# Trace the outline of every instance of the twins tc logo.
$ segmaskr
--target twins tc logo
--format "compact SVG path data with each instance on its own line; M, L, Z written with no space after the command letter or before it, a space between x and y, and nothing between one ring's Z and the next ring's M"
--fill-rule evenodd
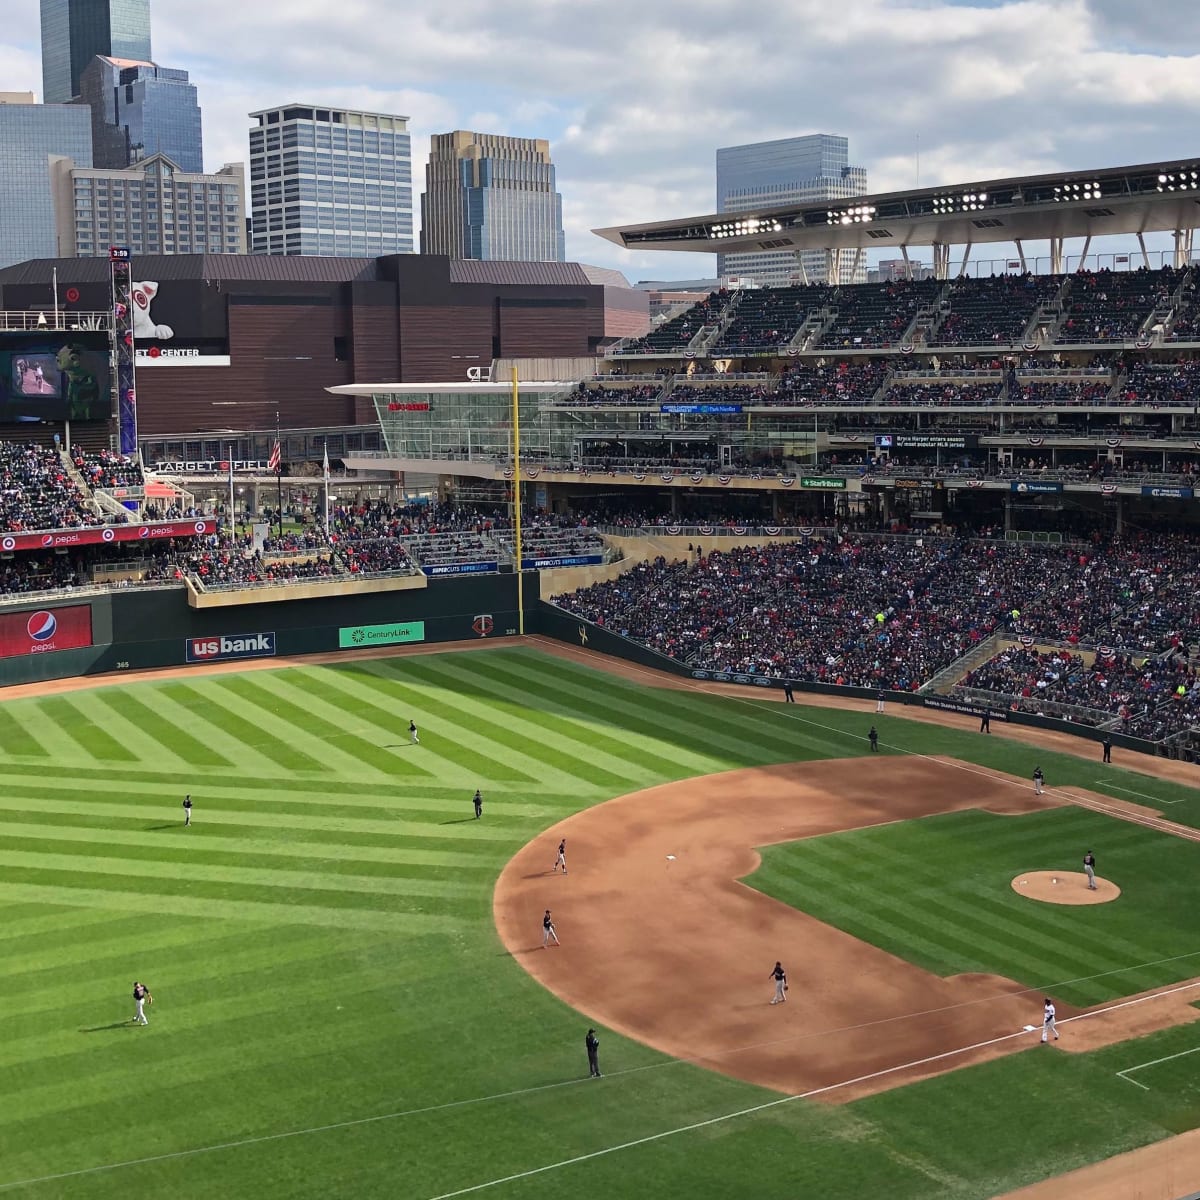
M27 633L31 640L37 643L45 643L53 638L57 630L57 620L53 613L46 611L40 611L31 615L27 622Z
M472 629L479 637L484 638L493 632L494 628L494 619L492 614L481 614L474 617L472 625Z

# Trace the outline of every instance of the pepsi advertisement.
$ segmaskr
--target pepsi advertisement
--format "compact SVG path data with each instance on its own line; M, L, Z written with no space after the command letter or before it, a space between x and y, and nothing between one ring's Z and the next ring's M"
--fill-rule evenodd
M107 419L111 415L110 356L107 333L81 330L73 331L0 333L0 422L91 421Z
M25 612L0 615L0 658L11 657L90 647L92 643L91 609L89 604Z

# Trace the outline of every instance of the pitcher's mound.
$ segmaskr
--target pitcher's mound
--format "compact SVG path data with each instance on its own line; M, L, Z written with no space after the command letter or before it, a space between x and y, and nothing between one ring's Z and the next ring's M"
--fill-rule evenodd
M1117 899L1122 892L1114 883L1096 876L1096 890L1088 889L1086 873L1080 872L1064 872L1040 871L1020 874L1013 879L1011 885L1015 892L1034 900L1065 905L1086 905L1106 903Z

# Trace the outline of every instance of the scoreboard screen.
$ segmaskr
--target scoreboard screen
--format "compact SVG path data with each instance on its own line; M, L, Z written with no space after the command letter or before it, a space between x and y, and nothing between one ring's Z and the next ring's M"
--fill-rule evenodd
M110 354L108 334L102 331L62 331L0 332L0 423L46 421L91 421L107 419L111 414Z

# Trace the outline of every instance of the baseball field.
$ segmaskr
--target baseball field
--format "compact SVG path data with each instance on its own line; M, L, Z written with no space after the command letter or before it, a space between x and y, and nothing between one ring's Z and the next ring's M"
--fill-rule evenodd
M1200 843L1200 791L1128 754L1106 768L1088 742L1076 754L963 724L718 694L526 644L483 649L185 674L0 698L0 1193L33 1197L518 1197L730 1196L984 1200L1200 1127ZM1022 894L1022 880L1042 871L1068 889L1088 848L1120 898L1083 906ZM1144 1197L1182 1197L1189 1189L1164 1170L1139 1174ZM1038 1044L1043 996L1059 1004L1061 1042ZM788 1004L771 1007L768 974L777 958L789 969ZM133 980L150 986L149 1026L131 1024ZM599 1033L602 1080L589 1079L583 1035ZM541 949L543 909L552 909L562 946ZM1036 764L1046 771L1048 795L1036 799L1027 781ZM570 874L550 873L564 835ZM183 794L193 798L193 826L183 827Z

